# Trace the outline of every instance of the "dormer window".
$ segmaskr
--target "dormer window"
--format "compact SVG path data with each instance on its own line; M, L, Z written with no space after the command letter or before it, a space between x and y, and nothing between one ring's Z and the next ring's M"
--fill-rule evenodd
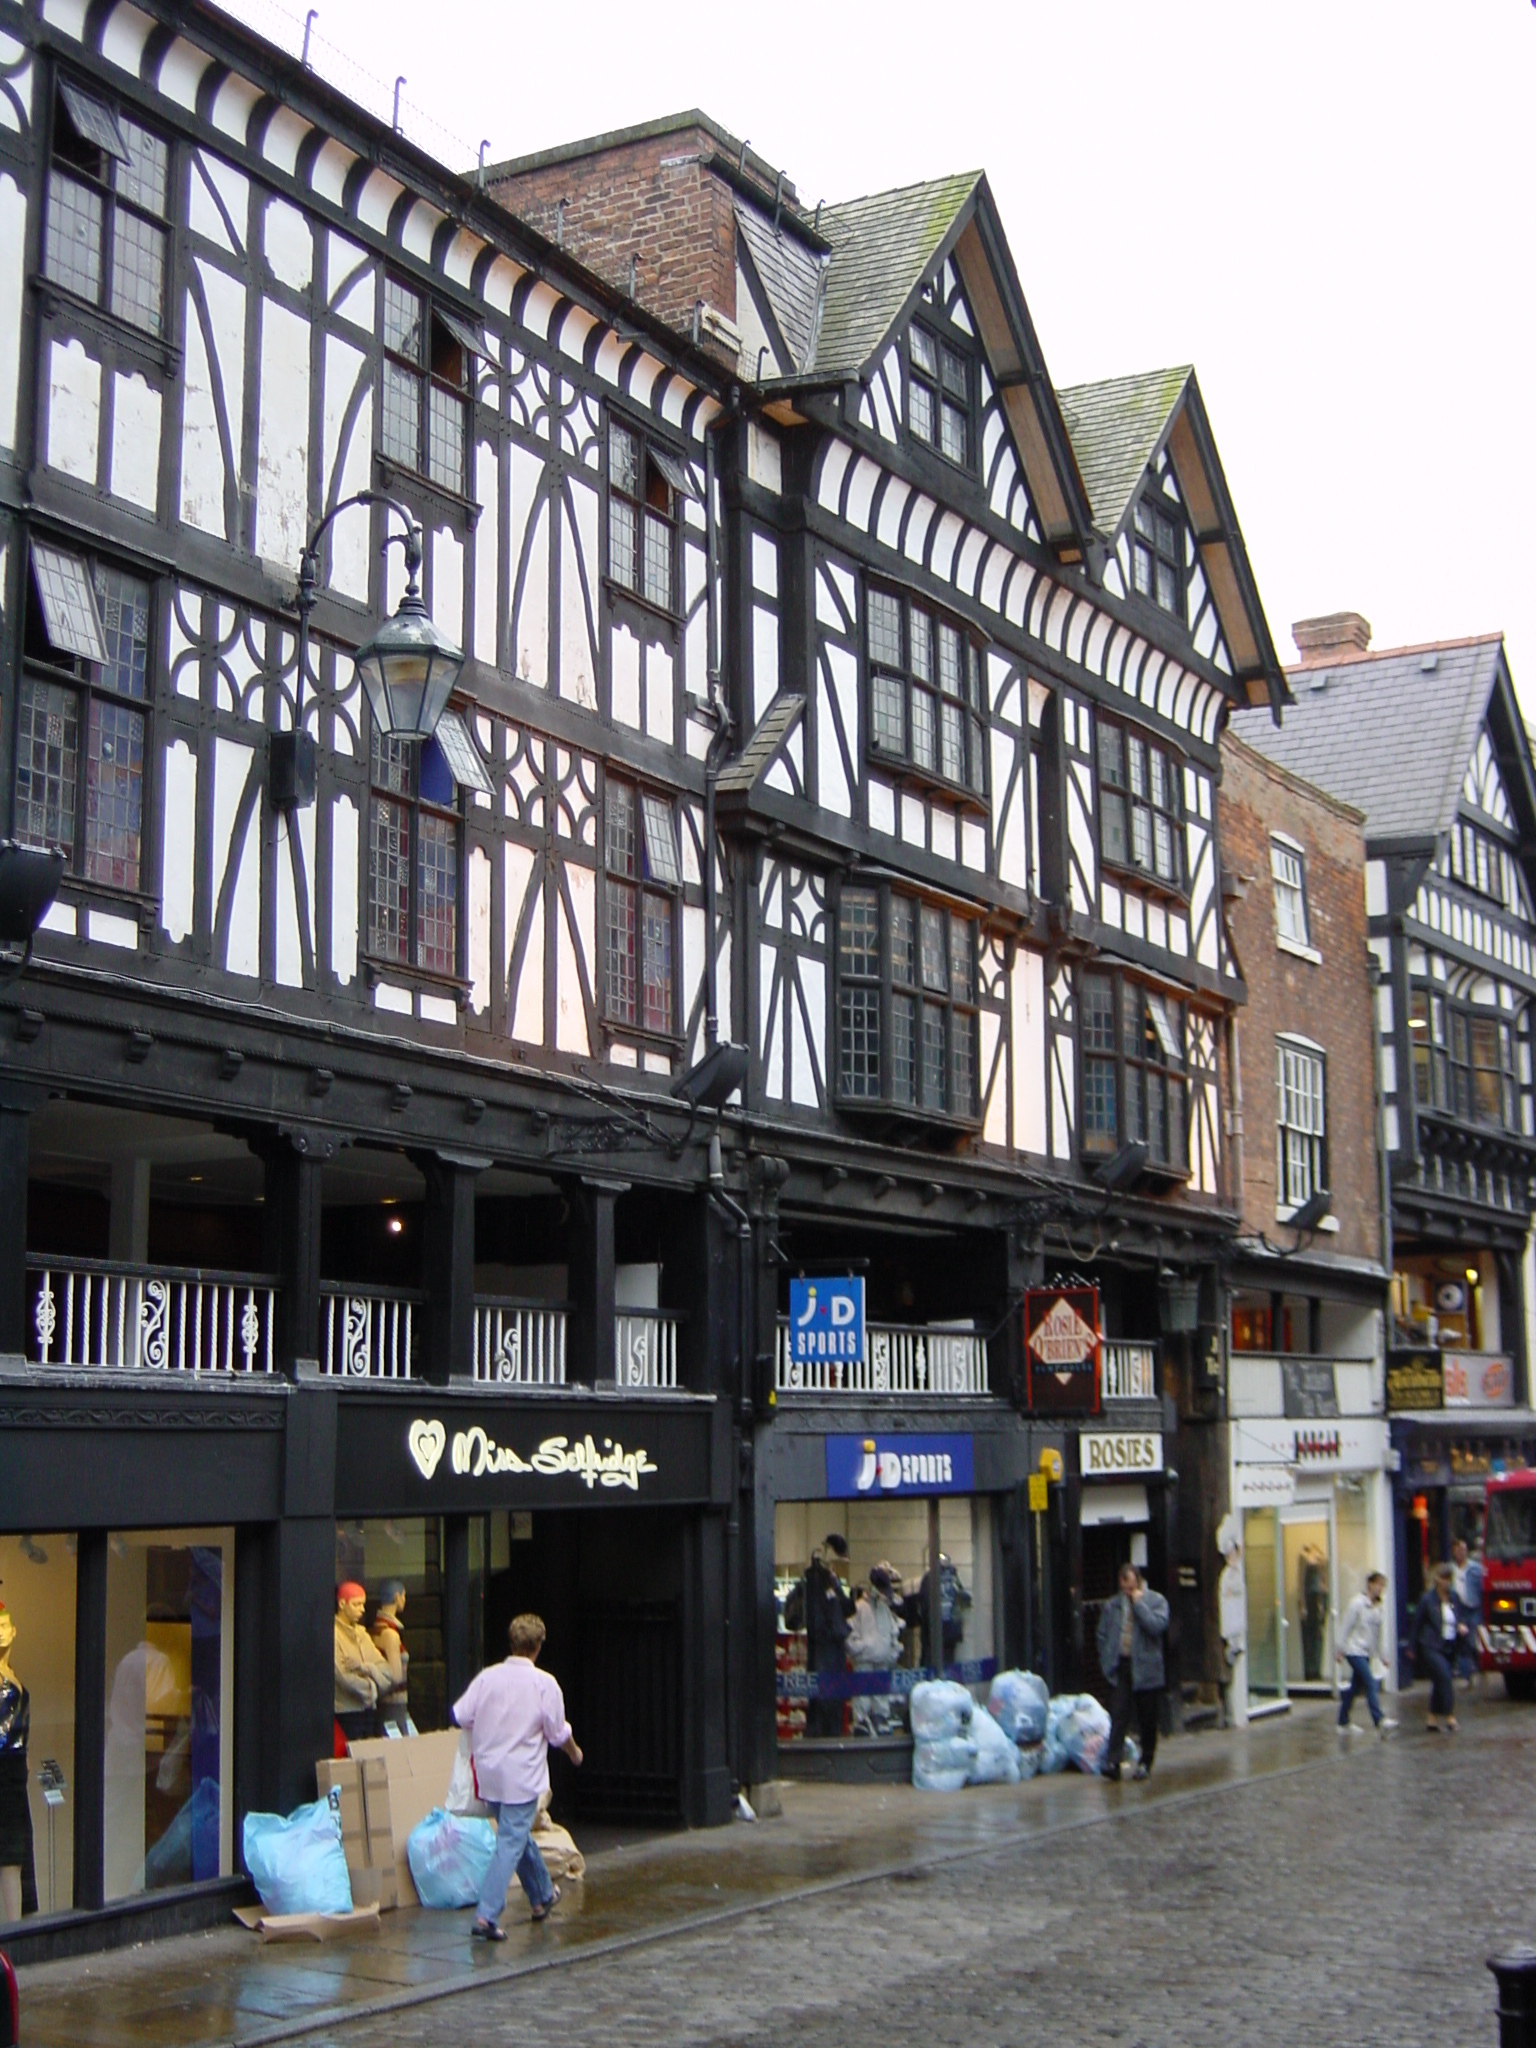
M908 396L907 407L908 426L914 437L959 466L970 466L972 435L972 371L969 357L916 322L909 328Z
M1184 577L1182 519L1176 507L1159 493L1151 490L1137 502L1134 515L1134 536L1132 542L1132 574L1135 590L1158 605L1160 609L1182 619L1186 616Z

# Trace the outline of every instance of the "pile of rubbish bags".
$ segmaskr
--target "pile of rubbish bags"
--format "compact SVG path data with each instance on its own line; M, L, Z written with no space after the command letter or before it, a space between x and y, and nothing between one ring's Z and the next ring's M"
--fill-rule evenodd
M948 1680L917 1684L910 1697L910 1717L914 1746L912 1782L917 1789L950 1792L975 1784L1011 1783L1072 1768L1089 1775L1100 1773L1111 1727L1109 1713L1091 1694L1050 1696L1044 1681L1035 1673L1010 1669L995 1676L985 1709L979 1707L966 1687ZM1134 1763L1136 1755L1128 1737L1125 1761Z
M338 1794L333 1790L328 1797L301 1807L288 1817L256 1811L245 1816L242 1834L243 1860L265 1908L273 1915L348 1915L352 1910L351 1884L342 1844Z

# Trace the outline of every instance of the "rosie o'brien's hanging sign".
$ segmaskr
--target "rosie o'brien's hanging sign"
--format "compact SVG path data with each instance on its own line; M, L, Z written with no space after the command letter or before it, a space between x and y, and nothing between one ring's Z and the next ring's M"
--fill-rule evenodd
M797 1365L831 1361L855 1363L863 1362L865 1314L864 1283L862 1277L818 1278L813 1280L795 1279L790 1282L789 1327L791 1361Z
M447 1448L450 1468L455 1475L473 1479L504 1474L535 1474L546 1477L575 1477L590 1490L597 1486L638 1492L640 1478L658 1472L646 1449L626 1450L621 1443L605 1436L598 1445L590 1432L578 1440L559 1435L545 1438L527 1460L509 1446L500 1444L480 1425L456 1431L450 1439L442 1421L417 1419L409 1427L406 1444L412 1461L425 1480L431 1480Z

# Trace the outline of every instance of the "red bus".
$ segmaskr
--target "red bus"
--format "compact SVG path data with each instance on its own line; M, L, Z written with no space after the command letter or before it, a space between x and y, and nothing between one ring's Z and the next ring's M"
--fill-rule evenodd
M1507 1693L1514 1698L1536 1698L1536 1469L1491 1477L1487 1482L1484 1551L1483 1620L1478 1632L1481 1668L1502 1672Z

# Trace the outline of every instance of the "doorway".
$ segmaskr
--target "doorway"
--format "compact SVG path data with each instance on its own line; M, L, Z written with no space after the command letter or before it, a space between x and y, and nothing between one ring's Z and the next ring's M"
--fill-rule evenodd
M1281 1530L1282 1633L1285 1649L1286 1691L1333 1692L1332 1597L1332 1515L1327 1505L1298 1505L1280 1510Z

